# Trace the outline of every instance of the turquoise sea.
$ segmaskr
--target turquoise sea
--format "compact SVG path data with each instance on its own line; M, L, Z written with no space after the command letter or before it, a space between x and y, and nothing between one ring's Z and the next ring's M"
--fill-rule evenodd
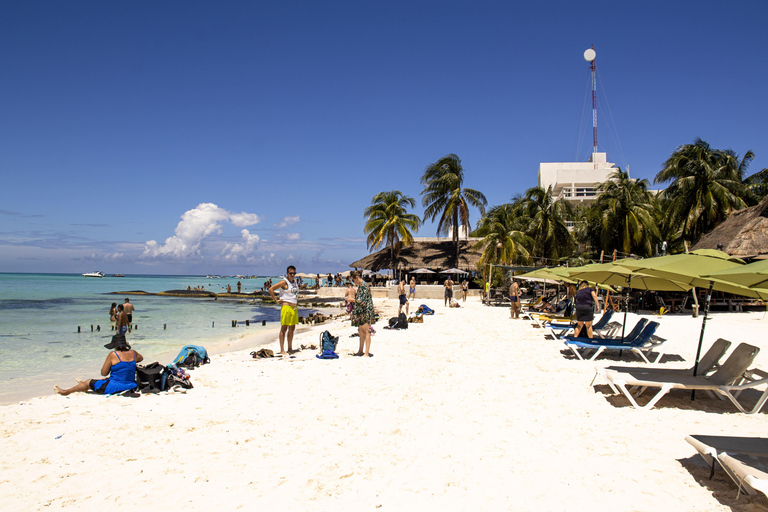
M123 277L85 278L78 274L24 274L0 273L0 404L49 393L54 383L64 386L74 385L76 378L96 378L108 351L102 346L111 340L109 312L112 302L122 304L127 296L135 307L133 322L136 327L128 336L129 343L150 362L156 360L167 365L185 344L198 344L210 349L233 343L248 334L261 333L265 335L279 328L279 309L250 299L196 298L117 294L113 292L140 291L152 293L205 286L205 290L221 294L229 283L236 292L237 278L209 278L196 276L127 275ZM267 277L241 280L243 293L260 290ZM237 327L232 327L232 320L237 320ZM262 327L262 320L268 321L266 327Z

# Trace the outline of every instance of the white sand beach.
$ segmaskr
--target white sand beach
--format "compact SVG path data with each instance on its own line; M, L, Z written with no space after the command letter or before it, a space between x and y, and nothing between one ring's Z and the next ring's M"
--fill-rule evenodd
M562 342L551 340L526 320L511 321L508 308L485 307L475 297L458 309L443 308L442 300L416 300L434 307L436 314L402 332L384 330L385 321L377 323L369 360L351 356L358 343L348 322L337 321L297 335L295 345L317 343L318 332L327 329L340 336L339 360L318 360L312 350L301 351L295 359L252 360L249 349L213 356L212 363L191 372L195 388L184 394L143 395L139 398L107 397L80 393L65 397L50 395L0 407L0 508L5 511L69 509L135 510L152 506L188 510L565 510L624 511L692 510L701 511L752 511L768 509L768 499L762 496L738 496L736 487L721 470L709 481L709 469L683 437L693 434L766 436L766 410L753 415L739 414L730 402L673 391L650 411L635 410L600 381L591 386L595 365L616 364L616 357L586 363L566 354ZM762 347L754 366L768 370L767 320L762 313L712 313L707 325L704 350L719 337ZM662 366L679 369L692 366L702 318L663 316L658 334L670 340ZM385 320L396 312L396 300L375 301ZM644 364L625 353L626 364Z

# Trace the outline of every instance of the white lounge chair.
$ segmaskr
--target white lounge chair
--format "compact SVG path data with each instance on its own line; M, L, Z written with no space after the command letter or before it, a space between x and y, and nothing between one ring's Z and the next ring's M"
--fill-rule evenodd
M738 401L739 394L745 389L762 385L768 386L768 378L750 379L747 369L759 352L759 348L742 342L731 354L715 373L709 376L680 375L679 373L644 373L640 371L606 371L605 376L609 384L615 393L620 392L626 396L634 408L641 409L651 409L667 393L673 389L702 390L719 394L729 399L742 412L754 413L760 409L768 397L768 388L752 411L747 412ZM639 388L638 397L647 387L659 388L658 392L644 407L638 404L628 388Z
M607 367L595 367L596 373L590 386L594 383L598 376L605 377L605 373L609 371L630 373L655 374L680 375L682 376L693 375L693 368L677 369L629 366L609 366ZM697 375L706 376L714 372L719 366L719 361L731 346L731 342L721 338L716 340L706 353L700 359L697 369Z
M694 447L711 468L710 479L714 476L715 469L718 465L730 476L739 487L739 491L743 491L748 494L755 494L759 491L768 496L768 438L748 437L714 436L692 435L694 436L686 436L685 440Z

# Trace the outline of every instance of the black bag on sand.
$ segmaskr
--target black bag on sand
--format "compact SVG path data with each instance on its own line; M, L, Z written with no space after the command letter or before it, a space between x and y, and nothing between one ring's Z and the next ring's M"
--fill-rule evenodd
M397 321L394 327L396 329L408 329L408 321L407 317L405 313L400 313L398 316Z
M153 362L145 366L137 365L136 374L136 382L139 390L143 393L155 393L165 391L167 388L168 377L170 373L166 367L157 362Z

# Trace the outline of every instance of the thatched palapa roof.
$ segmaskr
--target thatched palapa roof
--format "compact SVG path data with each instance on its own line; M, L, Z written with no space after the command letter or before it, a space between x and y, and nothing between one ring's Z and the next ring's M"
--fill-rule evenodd
M765 197L758 205L733 212L730 217L701 239L692 249L717 249L717 244L723 244L723 251L732 256L740 258L754 258L760 256L768 255L768 197Z
M401 248L396 261L391 261L390 246L350 264L350 267L377 271L383 269L397 269L408 270L420 268L427 268L435 270L446 269L456 267L462 270L477 271L477 266L481 256L481 251L471 247L481 239L471 238L459 241L460 255L458 265L454 265L455 253L455 246L453 240L429 241L415 241L412 245Z

